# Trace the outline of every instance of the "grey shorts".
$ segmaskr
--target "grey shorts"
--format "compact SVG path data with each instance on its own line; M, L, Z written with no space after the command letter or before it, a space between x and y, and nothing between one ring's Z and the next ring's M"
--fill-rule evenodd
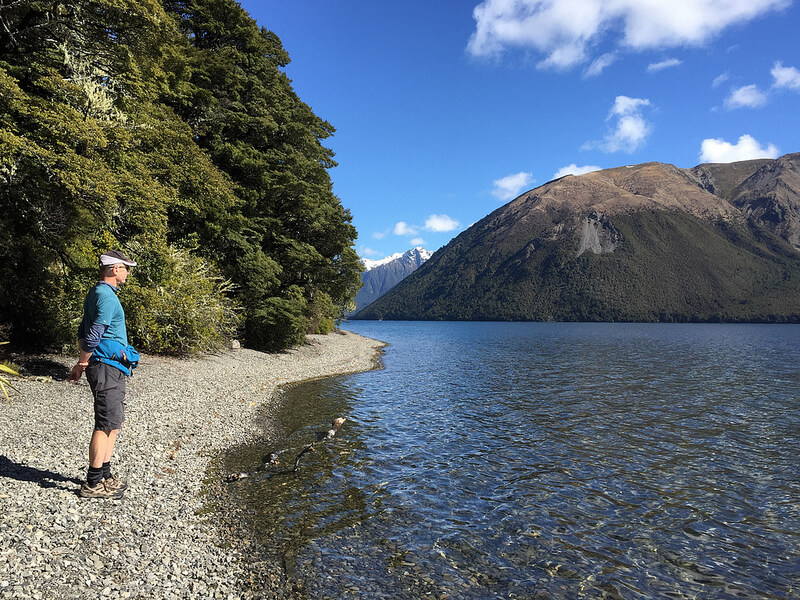
M114 367L100 362L90 363L85 372L94 397L95 424L94 429L108 433L112 430L120 429L124 420L124 410L126 386L126 375Z

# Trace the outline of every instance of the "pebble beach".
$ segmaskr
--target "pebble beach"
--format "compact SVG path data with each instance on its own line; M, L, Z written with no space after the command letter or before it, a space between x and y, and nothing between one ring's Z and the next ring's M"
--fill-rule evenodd
M76 384L65 381L76 357L68 356L12 357L27 377L13 381L18 389L0 422L0 598L68 599L75 598L250 598L258 588L258 597L270 597L269 589L280 581L280 565L260 565L260 573L275 571L273 583L264 580L254 586L246 541L237 538L219 517L220 473L215 471L214 460L223 450L270 432L270 406L276 402L279 386L315 378L364 371L378 367L383 343L341 330L326 336L310 335L302 347L274 355L243 349L190 359L145 356L128 385L125 423L116 444L111 469L130 484L122 500L80 499L76 493L86 474L89 441L93 424L91 391L84 377Z

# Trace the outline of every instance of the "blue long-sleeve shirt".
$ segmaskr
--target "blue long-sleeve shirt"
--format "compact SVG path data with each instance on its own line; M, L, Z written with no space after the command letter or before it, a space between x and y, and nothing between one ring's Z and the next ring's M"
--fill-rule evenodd
M101 281L88 292L84 305L84 316L78 330L79 345L83 351L89 352L94 350L102 338L109 338L117 341L127 346L127 335L124 312L117 296L118 289L114 286Z
M109 327L108 325L96 322L91 325L88 332L83 332L83 322L79 327L78 334L80 349L86 352L92 352L97 346Z

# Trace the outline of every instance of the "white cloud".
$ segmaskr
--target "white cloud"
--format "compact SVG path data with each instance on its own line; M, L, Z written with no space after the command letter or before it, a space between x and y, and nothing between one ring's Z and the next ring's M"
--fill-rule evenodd
M749 108L757 108L767 103L767 96L754 84L749 85L734 89L725 101L726 108L730 109L734 109L746 107Z
M651 102L647 99L633 98L621 95L615 98L615 102L611 109L608 117L609 119L615 116L628 116L639 113L640 107L649 106Z
M712 88L716 88L717 87L729 79L729 77L728 73L723 73L718 76L712 81Z
M611 136L606 141L606 148L607 152L623 151L629 153L633 152L643 145L644 141L651 131L649 123L639 114L621 117L617 124L617 128Z
M617 57L616 53L606 53L594 60L584 73L584 77L594 77L600 75L602 71L616 61Z
M516 197L526 188L532 184L534 180L531 173L523 172L510 175L493 181L494 187L492 193L498 200L505 201L510 200Z
M641 108L651 105L649 99L632 98L625 96L617 96L607 119L618 117L617 125L615 131L605 138L605 152L623 151L631 154L642 145L651 131L651 127L641 114Z
M387 231L377 232L373 232L372 237L375 239L383 239L387 236L388 232L388 229Z
M474 56L497 56L510 47L533 49L546 57L538 64L545 68L566 69L585 61L591 48L597 47L607 37L619 46L635 50L703 45L729 26L747 22L768 12L789 6L792 0L649 0L645 3L641 0L483 0L473 11L476 26L466 49Z
M724 163L761 158L777 158L780 153L779 149L772 144L762 147L759 142L749 135L745 134L741 136L736 144L732 144L720 138L702 140L700 158L701 162Z
M459 225L458 221L444 214L441 215L433 214L426 219L424 227L426 230L434 232L447 232L455 230Z
M656 63L652 63L646 68L647 72L657 72L669 68L675 67L681 65L682 61L678 59L674 58L670 58Z
M361 258L368 257L372 257L379 256L380 252L369 247L364 246L360 248L359 255Z
M448 232L457 229L460 224L458 220L452 218L445 214L431 214L427 218L423 227L416 225L411 225L403 221L397 222L391 231L396 235L414 237L409 241L412 245L417 246L424 245L425 241L420 237L418 237L420 229L436 233Z
M393 229L393 233L398 236L412 236L417 235L418 232L416 227L410 226L406 223L402 221L395 224Z
M651 126L641 114L642 109L650 105L650 101L646 99L617 96L606 120L617 119L615 130L606 135L603 141L588 142L582 146L584 150L598 149L608 153L622 151L629 153L636 151L645 141L651 130Z
M552 179L557 179L569 175L580 175L600 170L602 167L590 165L584 166L579 166L574 163L561 168L553 175Z
M796 90L800 90L800 71L794 67L783 67L782 62L776 62L771 70L771 73L774 79L773 87L778 88L786 88Z

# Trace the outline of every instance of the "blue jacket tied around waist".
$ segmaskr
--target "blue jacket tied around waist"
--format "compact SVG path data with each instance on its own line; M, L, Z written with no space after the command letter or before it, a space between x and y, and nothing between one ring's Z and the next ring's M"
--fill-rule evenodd
M100 340L91 357L89 362L102 362L110 365L118 369L127 375L131 375L132 371L138 364L140 356L133 346L124 344L115 340L105 338Z

